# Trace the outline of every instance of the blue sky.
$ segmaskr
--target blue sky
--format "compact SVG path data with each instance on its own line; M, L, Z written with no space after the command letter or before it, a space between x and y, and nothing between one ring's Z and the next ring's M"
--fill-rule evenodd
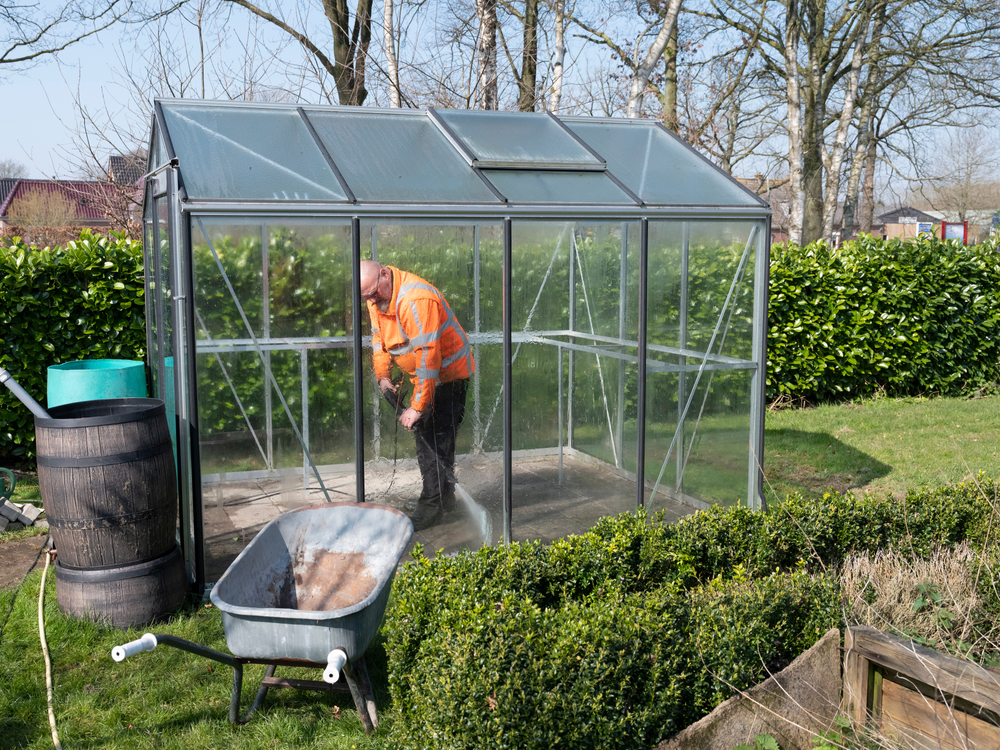
M31 177L72 177L72 167L58 151L59 146L69 147L72 141L75 90L78 85L84 100L95 100L101 96L101 89L111 78L111 67L116 61L115 54L107 48L119 36L115 31L95 41L88 40L68 49L57 61L51 58L24 72L14 73L7 70L0 71L0 100L7 104L5 115L0 118L0 159L15 159L29 168Z

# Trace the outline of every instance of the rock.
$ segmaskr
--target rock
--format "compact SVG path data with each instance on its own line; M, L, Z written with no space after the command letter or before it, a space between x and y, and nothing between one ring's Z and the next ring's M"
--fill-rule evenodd
M25 524L25 526L30 526L35 523L35 522L42 513L42 509L37 507L30 503L26 503L21 507L20 516L17 520Z
M43 519L37 519L34 523L34 528L45 529L45 530L49 529L49 524L47 520Z
M6 517L0 515L0 532L4 531L10 523Z
M0 504L0 515L11 521L18 521L21 511L21 506L5 499Z
M18 521L13 521L8 524L6 531L14 531L19 530L25 528L25 526L22 522Z

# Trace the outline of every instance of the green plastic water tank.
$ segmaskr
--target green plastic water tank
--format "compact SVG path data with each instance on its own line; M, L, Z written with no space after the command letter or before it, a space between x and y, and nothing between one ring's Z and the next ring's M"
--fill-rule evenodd
M100 360L80 360L47 367L47 404L49 408L69 403L118 398L144 398L148 396L144 363L140 361L104 359Z

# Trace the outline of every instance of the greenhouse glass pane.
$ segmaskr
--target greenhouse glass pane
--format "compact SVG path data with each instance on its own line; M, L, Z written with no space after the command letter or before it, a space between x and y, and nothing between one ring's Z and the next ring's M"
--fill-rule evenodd
M647 331L648 352L646 410L646 487L658 487L648 507L665 510L670 519L710 504L745 501L748 457L751 362L753 283L753 247L740 265L751 232L752 222L650 222ZM719 356L706 357L708 342L713 342L712 353ZM729 307L723 307L732 288Z
M446 513L440 521L413 537L429 550L459 551L502 540L503 433L501 392L502 372L502 338L501 334L502 286L501 265L502 227L494 224L368 223L361 224L363 256L419 276L440 290L469 339L477 369L469 380L463 420L456 434L455 476L459 499L457 510ZM423 483L416 459L417 434L401 428L391 404L381 396L375 381L370 348L366 345L364 357L365 387L365 481L368 500L401 508L406 500L420 497ZM408 377L400 388L407 406L413 389ZM362 332L367 337L372 333L367 312L362 319Z
M689 288L688 301L689 310L688 345L700 351L706 348L714 336L713 352L748 360L752 357L755 243L750 241L755 222L747 221L690 222ZM723 306L731 289L732 295L729 307L723 310Z
M483 173L488 179L510 203L575 204L619 204L636 205L634 200L603 173L583 172L492 170L483 169Z
M283 512L325 500L355 499L352 332L350 328L350 227L345 225L292 222L274 225L195 217L193 225L200 453L203 486L207 572L210 581L218 577L263 524ZM327 492L323 492L311 466L315 463Z
M351 326L351 229L349 224L335 225L288 222L281 224L270 224L266 227L267 237L269 332L272 337L348 337Z
M763 207L762 202L683 143L656 125L624 123L587 123L567 119L565 123L607 161L607 169L646 203L657 205L706 205Z
M683 493L697 498L706 503L724 505L744 505L746 501L750 431L751 370L721 370L704 373L693 398L686 422L686 446L681 483Z
M529 166L539 161L550 164L567 163L579 163L600 165L600 161L547 114L538 113L486 112L469 110L435 110L477 160Z
M425 114L391 116L358 112L326 112L313 110L306 113L351 190L359 201L392 202L496 203L498 199Z
M165 359L172 360L174 354L173 343L173 286L169 228L169 204L165 198L155 200L157 233L157 270L160 287L158 291L160 305L157 312L163 314L160 318L158 335L162 343L162 355ZM173 379L167 379L165 399L172 400Z
M151 132L152 151L150 169L155 169L163 164L166 160L164 155L166 151L161 135L154 119Z
M156 218L156 271L159 281L159 288L157 292L157 307L155 314L158 319L158 329L155 333L164 363L163 379L159 386L168 416L168 426L176 460L178 443L174 416L176 409L174 363L173 274L169 230L169 203L165 197L153 201Z
M635 361L638 287L639 225L634 223L518 222L513 223L512 265L514 345L513 376L513 538L549 540L585 531L601 517L636 508L635 462L637 365ZM583 335L570 336L570 329Z
M180 167L184 186L190 199L206 199L347 201L345 194L298 113L293 109L283 110L173 103L163 103L164 118Z

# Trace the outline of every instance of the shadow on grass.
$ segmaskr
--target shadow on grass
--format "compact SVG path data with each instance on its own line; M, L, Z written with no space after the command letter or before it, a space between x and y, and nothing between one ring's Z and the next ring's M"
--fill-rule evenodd
M824 432L810 432L792 429L765 429L765 452L763 466L765 481L765 494L769 500L784 498L788 493L797 492L806 497L820 497L823 493L833 491L842 493L863 487L880 478L887 476L893 468L870 455L842 442L831 434Z
M35 739L41 735L41 729L18 719L7 718L9 719L0 719L0 748L17 748L26 747L33 743Z

